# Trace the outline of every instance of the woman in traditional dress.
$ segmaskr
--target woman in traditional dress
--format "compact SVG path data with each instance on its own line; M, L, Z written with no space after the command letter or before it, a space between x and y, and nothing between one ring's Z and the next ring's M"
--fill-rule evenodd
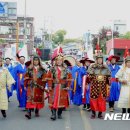
M122 108L122 113L124 113L128 112L130 115L130 56L128 56L127 58L126 56L125 63L124 67L120 69L116 75L116 79L117 77L120 83L121 81L121 89L118 103L118 107L121 108Z
M2 64L3 61L1 57L0 60L0 109L2 114L5 119L6 117L6 110L8 110L8 103L7 89L9 90L10 92L11 90L11 85L15 83L15 81L8 70L9 69L7 69L3 67L3 62ZM6 87L7 85L7 88Z
M42 66L40 60L40 58L36 56L34 56L33 61L32 69L30 66L28 69L24 77L24 89L27 90L27 98L26 109L28 110L26 115L24 116L28 119L31 119L31 110L34 109L35 109L35 116L38 117L39 117L39 110L43 108L44 106L44 90L46 82L45 81L46 71Z

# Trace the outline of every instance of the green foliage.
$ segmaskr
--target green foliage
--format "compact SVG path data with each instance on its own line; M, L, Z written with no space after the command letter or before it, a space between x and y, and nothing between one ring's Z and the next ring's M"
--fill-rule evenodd
M120 38L126 39L130 39L130 31L129 31L124 35L120 36Z
M111 29L107 27L103 27L98 31L100 32L96 35L91 36L93 37L93 38L92 42L94 50L95 50L97 42L98 42L98 38L99 36L99 41L100 47L105 55L106 53L106 41L110 40L112 37L112 36L107 36L107 32L110 31L111 31ZM115 31L114 30L113 35L114 38L118 38L119 37L119 33Z
M55 32L52 36L52 40L54 43L55 44L62 44L64 40L65 36L67 32L64 30L59 30Z
M1 39L0 40L0 44L4 44L5 42L5 40Z

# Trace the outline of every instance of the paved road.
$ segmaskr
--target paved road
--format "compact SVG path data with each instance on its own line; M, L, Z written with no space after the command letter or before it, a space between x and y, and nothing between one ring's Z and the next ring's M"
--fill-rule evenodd
M50 118L51 113L50 112L47 106L42 110L41 109L40 114L41 116L37 118L33 116L34 117L30 120L27 120L24 116L25 112L24 112L17 107L17 102L14 95L14 97L11 98L11 102L9 104L9 109L7 112L7 118L5 119L4 120L0 114L0 130L129 130L130 128L130 121L106 121L99 119L93 119L95 120L90 119L90 117L91 113L86 111L82 110L82 108L77 106L72 106L66 111L64 111L62 120L57 119L56 121L51 121ZM116 112L120 112L117 108Z

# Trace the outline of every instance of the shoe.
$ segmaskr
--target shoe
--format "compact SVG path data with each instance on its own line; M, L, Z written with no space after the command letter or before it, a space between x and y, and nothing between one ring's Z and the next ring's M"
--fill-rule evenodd
M58 115L58 119L62 119L62 116L60 115Z
M114 109L113 108L109 108L109 112L114 112Z
M50 118L50 119L55 120L56 120L56 110L54 110L56 109L52 110L52 114Z
M2 115L5 119L7 117L6 114L7 113L3 113Z
M87 107L87 111L90 111L91 110L90 106L88 109Z
M99 119L104 119L102 115L103 114L99 115L98 116Z
M91 119L95 119L96 117L96 115L92 114L91 117Z
M28 113L26 115L25 113L25 117L28 119L31 119L31 115Z
M56 120L56 115L52 115L50 118L53 120Z
M6 115L6 111L5 110L1 110L2 115L4 118L8 117Z
M35 109L35 117L39 117L40 115L39 114L39 110L37 109Z
M35 117L40 117L39 113L35 113Z
M21 110L24 111L24 112L28 110L26 109Z

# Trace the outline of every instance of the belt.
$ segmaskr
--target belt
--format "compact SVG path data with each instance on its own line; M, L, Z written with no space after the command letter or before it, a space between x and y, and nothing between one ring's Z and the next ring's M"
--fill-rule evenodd
M111 78L111 82L118 82L118 79L116 78Z

